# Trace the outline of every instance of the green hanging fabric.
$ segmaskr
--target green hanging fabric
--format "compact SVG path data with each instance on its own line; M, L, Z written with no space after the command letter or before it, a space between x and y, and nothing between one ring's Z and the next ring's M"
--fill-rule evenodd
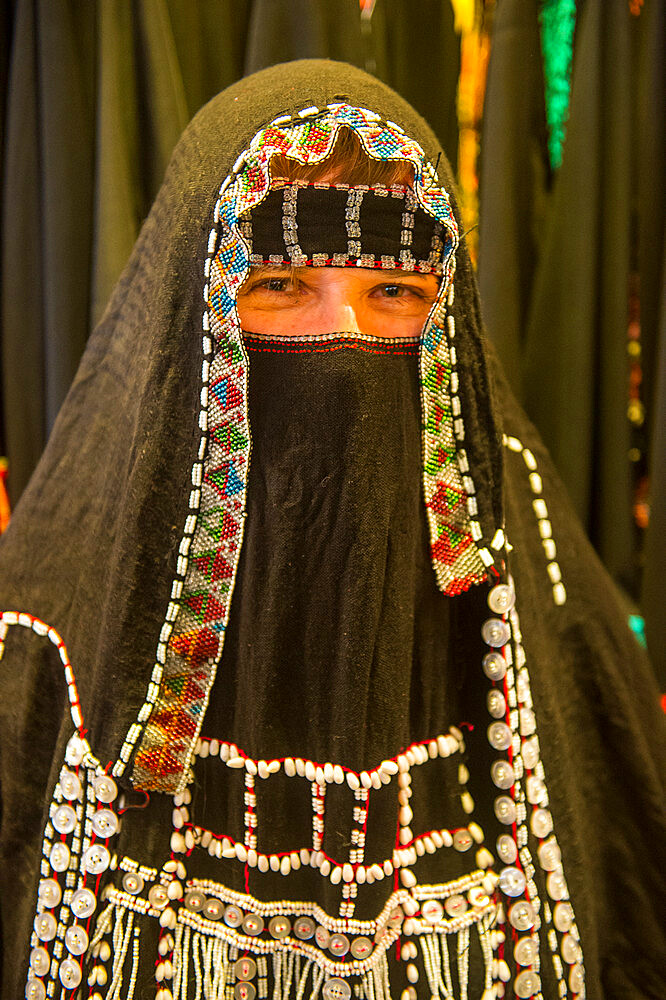
M562 152L569 110L574 35L576 16L576 0L542 0L539 13L542 52L544 68L544 83L549 155L552 169L558 169L562 161Z

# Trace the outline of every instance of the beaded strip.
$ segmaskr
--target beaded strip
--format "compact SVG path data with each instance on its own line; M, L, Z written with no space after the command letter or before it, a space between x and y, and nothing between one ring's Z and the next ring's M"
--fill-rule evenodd
M452 310L454 299L454 285L452 279L445 296L443 284L423 331L420 360L422 407L424 416L423 449L424 495L431 540L431 559L438 585L444 593L453 596L484 580L495 559L489 546L483 544L483 531L479 521L475 487L465 448L465 432L459 388L455 342L455 322Z
M308 344L333 341L340 339L358 341L385 346L389 346L397 344L416 345L420 344L420 336L406 337L381 337L349 331L331 332L332 333L314 335L304 334L286 335L266 334L244 331L244 339L261 340L288 344L293 343L304 343Z
M464 429L457 386L453 315L449 315L458 233L447 195L419 145L397 125L368 110L333 103L324 109L312 108L278 118L256 134L223 183L215 207L204 270L200 442L192 473L192 490L170 600L160 635L151 680L136 722L130 727L113 770L116 776L123 774L136 748L132 779L136 787L174 793L184 787L221 653L242 540L250 444L247 410L247 354L242 341L235 301L249 268L248 248L239 229L239 216L261 202L270 188L270 158L282 153L303 163L319 162L329 154L341 127L351 127L370 156L379 159L403 159L415 165L414 194L422 208L442 224L443 276L439 297L423 332L420 365L422 383L424 490L432 543L432 564L441 590L454 595L483 580L494 557L482 538L472 480L464 452Z
M559 564L556 559L557 553L556 545L552 535L552 526L549 518L547 505L542 495L543 482L538 472L536 460L531 450L523 446L522 442L512 436L503 435L504 446L511 452L521 454L528 472L529 484L535 498L532 503L533 510L536 517L539 532L547 563L547 572L551 584L553 601L558 607L566 603L567 596Z
M504 867L499 871L498 886L507 899L507 916L511 931L514 957L518 970L514 984L516 996L541 998L540 957L539 936L544 923L560 997L584 997L585 989L580 938L569 896L559 845L555 833L540 750L528 668L516 609L513 581L491 588L487 602L494 615L482 624L482 637L490 649L483 659L484 674L493 683L486 702L492 721L488 728L488 741L495 751L506 752L506 757L495 760L491 768L491 779L500 792L494 803L495 818L507 828L498 838L496 851ZM536 873L529 836L537 841L537 859L544 874L548 901L541 902L534 877Z
M244 342L251 356L256 353L303 354L323 353L345 349L354 349L377 355L407 357L417 357L419 353L419 338L377 338L360 335L349 331L323 335L319 337L310 336L280 337L263 336L244 331Z

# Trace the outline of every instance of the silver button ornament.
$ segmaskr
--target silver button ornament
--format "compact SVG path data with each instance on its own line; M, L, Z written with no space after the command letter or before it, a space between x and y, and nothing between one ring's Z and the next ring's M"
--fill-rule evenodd
M369 957L372 951L373 945L369 938L362 936L356 938L352 941L350 950L353 957L358 960L361 961Z
M489 714L495 719L503 719L506 715L506 701L502 693L496 689L491 689L487 695L486 703Z
M338 978L330 978L324 985L322 989L323 1000L348 1000L351 996L351 989L349 985L345 980Z
M245 916L242 922L242 928L245 933L250 936L257 936L261 934L264 929L265 923L263 918L260 914L248 913ZM312 922L312 933L314 933L314 922Z
M516 820L517 813L515 801L508 796L498 796L494 802L494 810L497 820L506 825L513 824Z
M286 938L289 934L291 930L291 922L286 916L275 916L269 921L268 928L269 932L273 938L280 940Z
M536 914L533 905L524 899L515 903L509 908L508 917L510 924L518 931L523 932L529 930L534 926L536 919Z
M70 801L78 799L82 793L82 788L80 780L75 772L63 769L60 776L59 784L64 798Z
M75 810L70 805L61 805L55 811L52 818L53 827L59 833L65 835L72 832L76 828L77 819Z
M29 961L30 967L35 974L39 976L46 975L50 968L50 960L49 955L45 948L40 946L35 948L31 951Z
M185 907L192 912L197 912L202 911L206 901L206 898L204 894L198 890L193 890L186 893L184 903L185 901Z
M255 960L248 956L237 960L234 965L234 972L236 979L244 981L253 979L257 972L257 966Z
M500 760L494 762L491 767L491 777L494 784L499 788L505 790L511 788L515 782L515 773L513 767L506 761Z
M433 925L437 924L443 919L444 911L442 904L437 900L427 900L422 903L421 910L422 915L426 922Z
M541 867L546 871L554 871L561 865L561 851L556 841L552 838L540 844L537 850L537 854Z
M223 920L226 925L233 928L241 926L244 916L243 911L238 907L233 904L229 904L225 910Z
M510 628L508 624L499 618L490 618L485 621L481 628L481 634L483 639L486 644L496 648L502 647L509 641L510 635Z
M330 952L336 957L342 957L347 954L350 948L350 943L348 938L345 934L339 933L334 933L330 938L328 947Z
M557 902L553 909L553 922L555 926L560 932L565 933L569 931L573 925L574 916L571 904L567 902Z
M572 965L580 962L581 958L581 949L577 940L571 934L565 934L562 939L561 946L561 952L563 960L568 964Z
M118 793L117 786L113 778L108 775L99 775L93 781L93 789L97 800L106 804L110 803L116 799Z
M303 916L295 919L293 927L294 935L301 940L309 940L315 935L316 923L309 917Z
M53 870L60 873L66 871L69 867L71 855L68 846L63 842L58 842L53 845L49 857L50 864Z
M551 813L547 810L542 808L537 808L532 813L530 820L530 827L533 833L537 838L542 839L548 836L553 831L553 822Z
M104 845L98 844L94 844L89 847L84 854L82 860L84 869L90 874L97 875L105 871L109 866L111 860L109 851Z
M514 984L514 991L517 997L521 998L521 1000L525 1000L538 992L541 987L541 983L539 975L532 970L525 970L516 977Z
M26 1000L45 1000L46 996L46 989L41 979L30 977L27 982L25 990L25 996Z
M507 834L503 834L498 837L496 844L497 853L501 861L510 865L517 859L517 846L513 838Z
M225 907L221 900L214 898L210 898L205 904L203 910L203 914L206 919L213 921L217 921L223 918Z
M48 908L54 908L59 904L62 897L62 892L58 883L55 879L49 878L45 878L40 881L38 892L38 896L41 903Z
M494 613L499 615L504 614L511 610L515 603L515 592L512 584L498 584L489 591L487 602L489 607Z
M65 945L70 953L77 956L84 954L88 947L89 943L88 935L84 927L78 924L68 927L65 933Z
M241 981L236 983L234 990L234 996L235 1000L255 1000L256 994L256 989L252 983L247 981Z
M330 933L327 928L321 925L318 925L315 930L315 940L318 946L323 949L327 948L330 938Z
M123 875L122 884L124 891L131 895L137 895L141 893L144 887L144 879L139 873L131 872L127 872Z
M538 953L538 949L534 940L530 937L526 937L518 940L515 945L514 950L514 957L517 965L524 966L529 966L535 963Z
M56 936L57 926L57 922L51 913L45 911L37 914L34 920L34 928L37 938L41 941L51 941Z
M106 809L99 809L93 814L92 821L92 828L96 835L102 839L107 839L117 833L119 828L119 821L117 816L112 810Z
M511 744L512 740L511 731L508 725L502 722L492 722L488 728L487 733L489 744L496 750L506 750Z
M546 886L548 894L553 900L564 900L568 895L568 889L566 881L561 871L554 871L549 873L546 879Z
M456 830L453 835L453 845L454 849L460 852L466 852L472 847L474 842L472 836L467 828L461 828L463 829Z
M584 987L584 971L582 965L576 964L571 967L569 975L569 987L573 993L581 993Z
M82 888L75 892L71 900L70 907L76 918L83 919L92 915L96 907L96 897L90 889Z
M535 768L539 760L539 747L536 737L532 737L523 742L521 750L521 754L525 767L531 770Z
M496 652L490 652L485 655L482 660L482 668L486 676L493 681L500 681L506 674L506 662L500 653Z
M461 916L467 909L467 900L461 895L455 894L445 899L444 906L447 915L453 918Z
M148 893L148 900L152 907L159 910L163 910L169 903L169 899L167 889L161 884L155 884L150 889Z
M71 959L64 959L60 964L58 972L60 980L64 988L68 990L75 989L80 984L82 977L81 967L78 962Z
M504 894L510 897L516 897L522 895L526 887L526 879L524 873L518 868L511 866L507 866L501 870L498 880L499 887Z

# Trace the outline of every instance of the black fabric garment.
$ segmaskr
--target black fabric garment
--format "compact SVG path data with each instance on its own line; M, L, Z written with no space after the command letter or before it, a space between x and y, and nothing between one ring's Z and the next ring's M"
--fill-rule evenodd
M339 341L292 346L250 337L250 416L254 433L246 533L234 598L237 611L230 624L216 691L206 715L205 735L231 740L253 757L308 756L321 761L339 761L359 772L394 754L395 746L434 736L461 722L458 693L463 680L453 665L478 656L478 638L464 635L464 620L437 590L428 557L427 528L420 511L420 421L416 345L366 343L361 350ZM280 794L259 796L259 808L270 809L270 848L277 851L309 839L309 788L296 800L285 782ZM441 762L423 823L425 829L464 825L460 806L457 761ZM215 768L206 762L199 793L209 828L242 832L242 812L236 795L221 806ZM388 795L371 810L367 851L372 858L390 855L395 837L392 801ZM348 825L353 796L346 786L326 808L332 854L338 853ZM321 898L334 908L334 887L324 896L311 869L287 887L292 898ZM265 876L251 872L250 889L261 897L284 896L284 879L275 875L267 889ZM365 892L361 908L368 920L382 896L381 882L375 892ZM438 861L424 859L425 882L437 879ZM451 878L464 874L465 855L451 861ZM239 890L238 871L226 873Z
M474 813L491 851L502 828L492 813L497 792L487 774L494 755L486 742L488 681L481 670L481 628L488 615L486 583L447 598L434 586L418 459L419 414L415 357L364 354L359 347L301 355L261 353L250 345L250 414L256 430L256 460L251 460L243 543L227 638L201 732L210 739L242 739L258 753L325 753L330 746L358 768L452 723L463 728ZM63 636L76 677L87 737L103 768L116 760L145 700L182 545L200 439L198 418L202 389L202 291L208 295L206 264L219 188L254 135L276 117L326 105L339 95L396 123L417 140L432 164L442 155L435 137L414 111L385 86L346 65L308 61L271 69L233 86L201 110L179 143L160 194L102 321L95 331L40 466L0 544L1 608L37 616ZM476 288L463 243L456 249L455 297L447 312L447 330L454 330L459 403L465 430L465 462L475 485L481 548L497 553L495 570L513 575L552 815L584 953L587 995L610 1000L661 1000L664 990L663 874L658 853L664 836L662 720L648 666L625 624L613 587L584 539L539 438L518 407L483 342ZM20 996L24 990L48 809L73 729L59 654L51 639L17 621L9 625L0 670L2 995ZM158 869L168 859L173 800L131 788L130 767L119 781L126 800L122 830L112 851ZM447 810L446 827L462 828L459 757L430 758L421 770L415 766L413 797L422 831L435 807ZM209 756L193 761L192 810L213 822L243 790L242 773ZM299 538L284 523L320 484L341 451L345 459L339 489L321 509L333 520L322 543L334 546L318 573L313 551L319 532ZM286 896L289 880L198 849L184 860L201 876L238 891L245 877L262 900ZM276 839L312 819L311 800L287 812L280 801L295 802L285 771L257 785L257 811L263 789L273 789L261 821ZM421 885L469 873L477 860L473 850L419 856L414 867ZM158 920L142 917L137 997L154 996ZM375 612L376 632L356 626L350 639L335 624L335 601L326 599L326 576L335 594L341 578L351 586L338 606L339 622ZM545 936L541 941L542 995L549 1000L560 995ZM406 967L393 948L389 960L396 995L405 981ZM356 572L344 575L346 552L369 567L367 584ZM535 862L534 882L541 900L549 902L546 870ZM308 426L302 438L278 404L281 398ZM385 900L394 884L383 879L363 888ZM331 814L349 807L335 796L347 786L330 784ZM100 895L122 875L107 867L99 884ZM369 528L367 542L348 531L353 517ZM312 655L320 677L295 653L299 643ZM445 164L439 174L455 205L450 171ZM302 573L290 571L290 548L295 542ZM302 598L321 579L321 603ZM316 883L324 906L334 883ZM559 567L568 597L552 588ZM340 378L353 405L339 406ZM422 971L416 996L432 993ZM309 870L293 873L311 889ZM367 836L380 858L388 848ZM325 834L349 831L335 821ZM323 664L322 644L335 646ZM285 595L300 611L287 614ZM282 494L282 512L269 502ZM474 996L482 993L473 968ZM359 672L350 677L348 655ZM339 573L326 572L338 557Z
M623 0L577 3L569 111L561 167L554 173L549 167L538 5L507 0L495 12L484 114L481 181L479 282L489 336L497 346L512 388L543 436L592 541L608 569L637 603L641 598L641 567L663 565L663 533L656 531L641 539L632 514L635 475L629 451L638 447L648 468L659 426L660 340L662 331L665 207L662 185L656 179L664 176L664 104L663 65L664 5L652 4L633 17ZM636 430L627 417L630 372L627 351L630 285L639 276L642 365L641 398L646 407L644 424ZM652 640L651 654L662 688L666 683L666 662L656 633L661 632L661 614L647 627ZM658 456L655 461L653 499L657 518L662 517L664 487ZM661 598L653 591L655 574L651 568L643 595L646 615L652 615Z
M415 346L409 355L347 349L287 354L259 340L250 343L250 414L253 442L247 529L235 600L239 609L225 642L226 660L238 677L234 687L223 685L207 716L207 732L228 731L253 755L311 754L316 760L340 760L359 771L390 755L395 741L407 746L415 734L438 733L455 704L450 693L436 683L438 650L448 645L448 620L429 567L426 527L420 515L420 413ZM288 701L297 694L302 710L295 717L288 710ZM436 690L435 699L424 706L418 692ZM421 711L410 719L410 689Z

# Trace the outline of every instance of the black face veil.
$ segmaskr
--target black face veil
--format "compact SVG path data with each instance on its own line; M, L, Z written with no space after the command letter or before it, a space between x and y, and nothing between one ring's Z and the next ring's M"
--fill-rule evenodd
M650 891L651 857L661 831L653 739L659 723L650 706L632 702L623 673L632 662L632 686L649 690L647 671L622 626L613 592L574 524L544 450L496 374L491 381L469 261L459 237L452 181L433 134L409 106L376 80L341 64L310 61L269 69L230 88L201 110L184 135L131 259L89 347L43 458L2 543L2 886L4 899L21 898L3 910L4 990L36 998L86 988L116 996L222 996L226 985L241 1000L267 996L388 997L406 988L418 996L583 996L627 997L660 996L658 901ZM235 303L254 250L242 221L271 199L270 159L278 152L309 163L325 158L342 127L351 129L371 157L411 162L418 207L441 241L441 291L418 342L351 339L341 330L318 340L242 336ZM335 253L360 258L367 249L351 236ZM642 800L640 825L628 811L622 788ZM289 236L282 252L292 260L300 245Z

